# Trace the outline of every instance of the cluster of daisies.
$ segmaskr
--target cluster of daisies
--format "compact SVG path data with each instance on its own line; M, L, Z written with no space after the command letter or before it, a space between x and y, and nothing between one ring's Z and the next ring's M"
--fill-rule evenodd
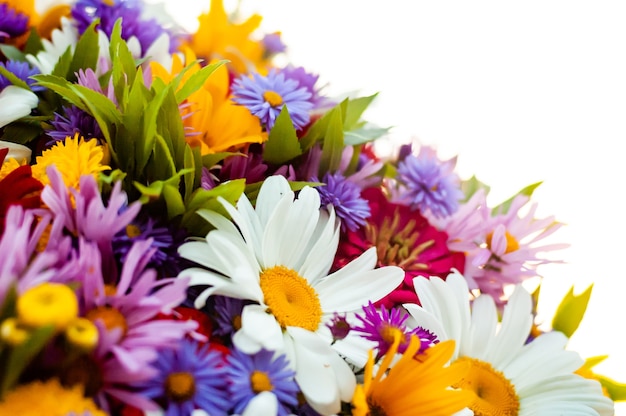
M33 0L0 0L0 415L282 415L613 415L616 383L594 373L591 364L566 347L571 331L536 326L536 294L527 288L541 284L539 270L562 245L545 240L562 225L552 217L537 219L532 184L495 207L487 202L488 187L474 178L463 181L455 171L456 159L442 160L433 148L408 144L382 156L375 146L389 131L369 123L362 116L376 96L340 98L326 96L316 74L291 64L277 65L288 55L279 32L260 33L261 17L230 14L220 0L209 0L193 34L139 0L81 0L38 3Z

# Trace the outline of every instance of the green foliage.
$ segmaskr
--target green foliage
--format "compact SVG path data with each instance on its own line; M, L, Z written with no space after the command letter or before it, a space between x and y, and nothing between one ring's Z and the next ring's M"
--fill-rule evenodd
M584 363L582 369L591 372L600 383L606 392L613 401L626 401L626 384L618 382L606 376L595 373L593 367L607 359L609 355L603 355L601 356L596 356L587 358Z
M553 318L552 324L552 328L557 331L564 333L567 337L571 337L577 329L584 316L591 295L593 284L592 284L579 295L575 295L573 285L560 303Z
M276 119L275 123L271 130L267 141L264 147L263 155L263 159L268 162L274 164L283 164L296 157L301 155L302 153L296 132L286 106L283 106L280 113Z
M467 202L478 190L483 189L485 192L485 194L488 194L490 190L489 186L478 180L476 176L472 176L470 179L463 181L461 185L461 189L465 197L462 202Z
M518 195L522 195L526 196L531 197L534 191L542 182L537 182L527 186L522 189L513 196L499 205L492 209L492 215L503 215L507 213L513 201Z
M26 116L7 125L3 128L0 140L12 142L24 145L26 145L34 139L40 136L43 130L41 126L42 122L46 121L49 117L39 116Z
M7 60L22 61L26 61L25 54L13 45L4 44L0 44L0 52L5 56Z
M3 66L0 66L0 75L1 75L8 79L11 84L30 91L30 88L27 83L19 78Z

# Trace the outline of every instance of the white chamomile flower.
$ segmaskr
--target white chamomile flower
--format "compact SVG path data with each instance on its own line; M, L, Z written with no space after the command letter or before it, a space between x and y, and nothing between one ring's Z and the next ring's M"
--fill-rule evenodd
M469 373L456 387L472 391L475 395L474 401L463 414L510 416L555 415L595 415L608 416L613 414L613 402L603 395L601 387L597 381L584 378L575 373L584 363L578 353L564 349L568 339L560 332L547 333L527 342L533 320L531 295L520 285L516 287L505 308L500 322L494 299L488 295L481 295L470 304L468 286L463 276L454 272L444 280L437 277L419 277L414 279L414 285L422 306L404 305L418 325L434 332L441 341L451 339L456 340L456 348L451 363L469 363Z
M0 107L2 110L0 113L0 128L1 128L14 121L30 114L32 109L37 107L39 101L37 95L31 91L14 85L9 85L0 91ZM12 150L16 151L13 146Z
M257 302L244 307L241 317L241 327L232 338L236 347L246 353L253 354L262 348L284 352L296 373L296 379L308 403L320 414L333 414L339 412L341 403L351 400L356 384L355 376L348 364L336 351L326 323L331 321L334 313L351 313L357 311L370 300L374 302L382 298L399 285L404 275L401 269L393 266L376 268L376 250L372 248L341 269L329 274L338 244L340 226L332 209L320 209L320 196L314 188L304 187L296 198L286 179L281 176L273 176L266 179L261 187L255 209L244 194L235 207L221 200L233 222L214 212L204 211L198 212L216 228L207 235L205 240L187 242L179 248L180 255L209 269L192 268L182 271L180 277L191 277L191 284L211 286L196 299L195 307L201 308L210 295L222 295Z
M61 28L53 30L51 34L51 40L46 39L42 39L43 50L39 51L36 56L26 54L26 58L30 64L38 68L41 74L51 74L60 58L69 48L73 53L77 45L79 36L77 29L71 20L65 17L61 17Z

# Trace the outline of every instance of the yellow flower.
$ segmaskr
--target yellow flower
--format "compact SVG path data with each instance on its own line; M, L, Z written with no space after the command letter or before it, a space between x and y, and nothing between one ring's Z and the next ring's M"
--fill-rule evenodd
M18 387L6 394L3 401L0 402L0 415L41 416L41 415L52 416L65 416L69 414L81 415L86 412L91 416L106 416L106 413L97 407L93 400L84 397L81 385L75 385L70 388L64 388L57 379L51 379L45 382L35 381Z
M421 343L417 336L412 336L408 347L400 359L391 367L402 337L397 333L393 344L385 355L375 376L373 374L373 355L371 351L365 368L364 385L357 385L352 402L354 416L388 415L399 416L425 415L436 416L448 416L468 406L472 396L467 392L449 388L461 379L467 370L464 366L446 366L454 351L454 341L446 341L429 348L424 354L416 355Z
M60 331L64 330L78 315L78 302L74 291L69 287L63 284L46 282L37 286L30 288L18 297L16 306L18 319L21 324L26 326L35 328L48 325L54 325L55 328Z
M247 73L255 70L263 74L267 72L264 56L264 49L260 41L253 40L251 35L260 25L262 17L256 14L251 16L241 24L232 22L225 10L222 0L211 0L210 11L198 17L199 27L191 39L190 46L198 56L211 60L216 59L229 59L229 64L236 73Z
M82 351L89 352L93 350L98 343L99 335L98 330L94 323L88 319L79 317L75 319L69 324L65 330L65 337L70 344Z
M64 182L68 188L72 188L79 189L79 183L81 175L91 175L97 178L98 173L111 168L103 163L106 154L102 145L101 147L94 139L86 141L77 134L72 138L68 136L65 141L56 143L53 147L42 152L42 155L36 158L36 163L32 168L33 176L45 185L50 183L46 173L46 168L51 165L55 165L62 177Z
M10 159L4 161L4 162L0 168L0 180L4 179L6 176L14 170L21 166L25 165L27 163L25 159L20 161L19 161L14 158L10 158Z
M239 150L252 143L261 143L267 139L267 134L263 132L259 119L251 114L249 110L234 103L229 96L229 78L228 71L225 66L221 66L209 76L204 85L188 97L186 105L181 111L184 121L184 126L193 133L185 137L191 147L199 147L202 155L220 152ZM171 74L157 63L151 62L151 69L154 76L168 82L185 68L183 62L178 56L174 54ZM184 75L181 83L181 87L188 78L201 69L200 64L194 64ZM185 52L185 61L188 65L195 61L196 57L192 50L187 48Z
M31 334L29 330L21 326L17 319L13 318L6 318L0 325L0 339L10 345L15 346L21 345L23 343L28 339Z

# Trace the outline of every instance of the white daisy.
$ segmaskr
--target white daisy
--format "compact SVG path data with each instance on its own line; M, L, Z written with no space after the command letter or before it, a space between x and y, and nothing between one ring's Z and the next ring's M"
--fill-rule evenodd
M31 91L14 85L9 85L0 91L0 109L3 109L0 113L0 128L1 128L14 121L30 114L32 109L37 107L39 101L37 95Z
M38 68L42 74L51 74L62 55L69 49L73 53L77 45L79 36L77 29L70 19L66 17L61 17L61 29L54 29L51 34L51 40L45 39L41 40L43 48L36 56L29 54L25 56L30 64Z
M469 363L469 373L458 387L471 390L477 395L471 407L475 415L527 416L532 415L612 415L614 411L613 402L603 395L601 387L597 381L584 378L573 373L583 365L583 360L576 352L564 350L568 339L560 332L546 333L526 344L533 320L531 295L520 285L516 287L505 308L500 323L494 299L487 295L481 295L470 304L468 287L464 277L454 272L445 281L437 277L414 279L414 285L422 306L404 305L418 325L435 332L441 340L454 339L457 345L451 361L455 363Z
M242 299L254 300L257 304L245 306L241 318L241 329L235 333L233 340L237 347L247 353L254 353L262 348L284 352L296 372L296 379L309 404L321 414L339 413L341 401L350 402L356 384L355 377L347 363L333 348L341 342L331 345L332 338L325 324L331 321L334 313L356 312L369 301L377 301L399 285L404 275L403 271L396 267L376 268L376 250L372 248L343 268L329 275L338 243L340 226L332 209L320 211L320 196L314 188L304 187L295 199L286 179L281 176L273 176L266 179L259 192L255 210L245 195L240 198L236 208L221 199L233 222L214 212L204 211L198 212L216 228L207 235L205 240L185 243L178 249L181 256L204 266L210 270L195 268L184 270L179 276L190 277L192 284L211 286L196 299L195 307L202 307L210 295L217 294Z

